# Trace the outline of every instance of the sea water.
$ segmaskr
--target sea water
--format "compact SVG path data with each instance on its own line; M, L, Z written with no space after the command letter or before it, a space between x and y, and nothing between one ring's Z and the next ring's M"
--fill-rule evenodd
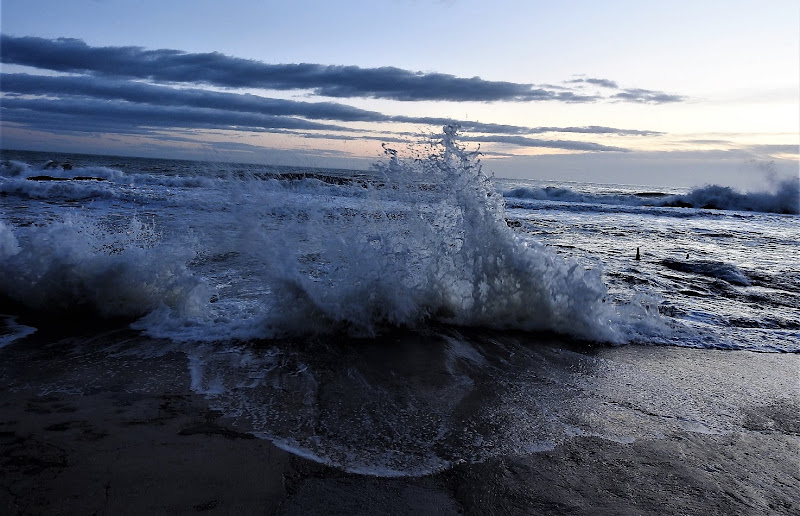
M570 346L667 346L792 353L800 352L800 235L797 179L772 192L745 195L719 186L669 190L643 186L545 182L488 178L477 154L461 147L449 128L440 138L407 159L393 149L368 172L5 151L0 171L0 294L5 325L0 346L23 345L28 334L69 317L90 325L111 320L150 339L140 353L185 352L192 387L243 429L295 452L354 471L388 475L426 473L463 460L478 460L500 453L544 450L573 435L598 435L621 441L664 432L664 419L647 422L635 411L586 415L586 401L574 393L595 391L608 363L570 351ZM666 414L698 431L725 431L733 415L665 386L653 387ZM662 380L629 374L652 387ZM563 362L582 373L563 376ZM565 346L535 346L536 342L557 342Z

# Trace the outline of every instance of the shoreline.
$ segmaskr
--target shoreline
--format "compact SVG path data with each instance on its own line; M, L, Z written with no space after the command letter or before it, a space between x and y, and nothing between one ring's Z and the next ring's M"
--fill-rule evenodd
M0 486L0 509L9 514L413 514L653 514L676 513L735 514L793 514L799 509L795 490L800 480L800 426L797 397L785 388L797 390L800 356L681 348L620 347L595 350L603 360L637 367L709 393L710 398L739 403L742 413L741 429L723 434L666 429L662 438L637 438L628 444L590 435L574 435L544 452L503 454L477 463L466 462L424 476L387 478L355 474L299 457L239 429L202 396L193 392L184 354L175 350L147 358L129 353L143 338L127 332L55 339L44 335L30 337L3 348L0 372L4 392L0 406L0 459L4 474ZM695 385L699 376L709 385Z

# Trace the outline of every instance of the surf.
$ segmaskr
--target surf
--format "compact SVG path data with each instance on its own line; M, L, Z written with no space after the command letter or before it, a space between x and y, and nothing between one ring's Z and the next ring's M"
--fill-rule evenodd
M419 329L431 324L527 331L552 331L591 341L623 343L668 331L655 303L610 299L599 268L589 269L507 226L504 199L483 171L479 152L459 144L457 127L448 126L426 145L402 153L390 148L370 172L340 181L324 181L317 175L215 174L200 181L187 177L92 168L109 180L96 183L106 191L81 209L70 207L48 221L17 228L3 225L3 295L38 311L56 311L75 306L103 317L120 315L137 319L133 326L149 335L183 341L273 339L330 334L370 337L398 328ZM34 168L13 162L5 171L17 181L37 173ZM146 209L152 225L140 223L139 214ZM119 190L132 200L118 207ZM58 173L83 173L80 167Z
M308 181L300 182L248 180L231 185L229 227L237 227L236 235L217 250L246 265L249 276L245 281L260 292L258 299L239 304L226 302L223 294L212 309L211 320L176 324L165 311L145 318L138 326L153 335L180 338L187 327L198 323L202 331L190 332L189 338L220 338L219 333L247 338L280 338L336 333L370 337L392 328L419 328L431 323L460 326L533 331L554 331L589 340L618 343L628 340L630 327L622 330L619 311L606 299L607 292L598 270L589 270L509 228L505 221L503 198L483 172L478 152L468 150L458 143L456 127L445 127L443 134L423 151L405 159L395 149L387 148L385 159L377 164L367 180L335 186L321 185L328 194L321 198Z

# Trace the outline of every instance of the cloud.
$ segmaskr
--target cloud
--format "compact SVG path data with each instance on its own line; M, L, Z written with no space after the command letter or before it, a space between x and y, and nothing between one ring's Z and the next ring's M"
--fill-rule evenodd
M606 152L610 151L621 152L629 152L627 149L602 145L590 142L586 142L566 140L544 140L512 136L496 135L474 136L461 133L458 140L468 142L501 143L524 147L552 148L566 150ZM399 136L389 136L385 134L373 135L360 133L356 134L335 134L319 132L315 133L303 132L276 131L306 138L319 139L342 140L346 141L363 140L376 141L384 143L392 143L407 144L415 141L423 143L429 141L430 135L409 133L395 133ZM498 152L491 152L486 155L506 155Z
M407 135L413 138L397 136L389 136L385 134L377 135L370 135L361 133L355 134L342 134L320 133L308 133L288 132L286 133L304 138L333 140L350 141L364 140L373 141L377 141L383 143L395 143L406 144L410 143L412 139L420 139L421 135Z
M703 145L729 145L732 143L728 140L714 139L686 139L681 142Z
M394 122L421 123L428 125L440 125L457 124L461 131L469 132L503 134L518 134L569 133L596 134L613 134L627 136L653 136L665 134L657 131L648 130L626 129L601 126L566 127L556 127L552 126L534 127L466 121L458 121L446 118L420 117L393 116L389 119Z
M617 89L619 88L618 84L614 81L606 79L592 78L580 78L571 80L565 82L570 83L585 83L599 86L611 89Z
M307 131L350 131L343 127L318 123L292 117L263 115L251 113L236 113L206 108L169 107L145 105L126 102L112 102L90 99L73 99L63 100L16 98L3 98L1 114L5 123L19 125L60 134L89 133L104 133L157 135L160 130L176 128L186 129L211 129L288 134L304 138L340 140L372 140L384 142L406 143L411 140L400 136L367 135L362 132L347 134ZM512 135L464 135L460 138L465 141L509 144L522 147L534 147L581 151L627 151L623 148L601 145L596 143L566 140L544 140Z
M520 83L484 80L479 77L465 78L447 74L415 72L394 67L362 68L357 66L327 65L309 63L273 64L229 56L219 53L191 53L170 49L147 50L136 46L114 47L93 47L78 39L67 38L49 39L34 37L16 37L3 34L0 38L0 54L2 62L61 72L175 83L198 83L222 87L309 91L316 95L338 98L376 98L403 101L525 101L596 102L604 97ZM682 100L680 96L654 92L648 96L642 93L650 90L626 90L612 98L637 102L671 102ZM608 80L590 79L611 84Z
M370 131L324 122L433 125L460 124L466 141L595 152L628 152L625 148L584 141L531 138L527 136L552 133L629 136L650 136L663 134L655 131L598 126L536 127L454 120L448 118L390 115L330 101L322 102L297 101L229 91L216 91L206 86L307 91L329 97L367 97L399 100L496 101L529 101L592 102L604 99L651 103L676 101L682 97L641 89L621 89L609 79L583 78L568 82L592 84L614 90L613 96L586 95L576 89L458 77L446 74L413 72L393 67L367 68L310 64L270 64L213 53L189 53L171 49L147 50L140 47L93 47L78 39L51 39L0 35L1 62L48 70L70 75L34 75L23 73L0 74L2 119L5 123L58 134L105 133L154 136L164 130L200 131L207 130L283 133L308 138L377 140L403 143L419 135L387 131L380 136L368 135Z
M39 129L68 128L74 131L86 131L113 130L127 134L132 129L143 127L182 128L209 128L260 131L274 129L328 130L347 130L340 126L318 123L294 117L263 115L255 113L239 113L207 108L162 106L124 102L113 102L91 99L63 99L53 100L37 98L5 97L2 102L2 117L4 121L38 126Z
M625 136L655 136L665 134L661 132L649 130L627 129L609 127L603 126L559 127L549 126L531 127L463 121L459 123L463 131L484 133L524 135L529 134L560 133L599 134L611 134ZM438 121L436 125L444 125Z
M629 102L658 104L680 102L687 99L682 96L669 94L657 91L635 88L637 89L626 89L618 93L611 96L612 99Z
M547 140L528 138L520 136L504 136L500 135L488 136L468 136L466 135L459 138L464 141L483 142L502 143L525 147L552 148L559 149L580 151L609 152L630 152L626 149L589 142L562 140Z
M15 97L36 95L51 98L71 99L70 112L77 116L87 114L75 108L76 101L86 102L91 99L105 101L120 101L175 108L198 108L202 110L202 119L208 124L210 109L228 112L223 118L217 117L216 127L235 125L236 113L248 113L253 115L300 117L313 120L332 120L344 122L387 122L420 124L440 126L457 122L465 132L508 134L576 133L650 136L662 134L654 131L616 128L599 126L571 127L532 127L453 120L448 118L393 116L332 102L307 102L269 98L255 95L187 88L178 88L133 81L82 76L52 76L2 73L0 77L6 99L4 103L9 110L19 109L38 110L43 105L12 101ZM104 109L110 111L105 118L118 118L120 108L111 102L93 103L92 114L97 119ZM147 125L163 125L163 121L142 120L138 115L131 123L141 122ZM265 119L244 125L264 128ZM266 120L268 126L273 128L280 124ZM185 112L180 120L186 120ZM130 115L133 108L127 108ZM153 113L148 107L147 113Z
M164 106L189 106L279 116L301 116L305 118L345 121L387 121L391 118L378 112L365 110L334 102L305 102L262 97L257 95L220 92L198 89L182 89L139 82L115 80L85 76L51 76L3 73L0 77L4 93L51 96L73 96L109 100L118 100Z
M611 134L629 136L650 136L663 135L663 132L648 130L624 129L602 126L585 126L581 127L540 127L528 134L537 133L552 132L573 133L596 134Z
M655 104L681 102L686 100L685 96L670 94L658 91L638 88L627 88L607 98L619 101L624 101L638 103L650 103ZM608 79L585 77L580 77L572 80L565 81L566 84L589 84L609 89L616 90L621 89L617 82Z
M742 153L748 153L757 156L777 156L796 155L800 154L800 147L796 144L741 144L730 140L714 139L687 139L680 142L685 143L689 143L695 145L712 146L716 146L716 149L708 149L694 150L697 152L715 152L731 154Z

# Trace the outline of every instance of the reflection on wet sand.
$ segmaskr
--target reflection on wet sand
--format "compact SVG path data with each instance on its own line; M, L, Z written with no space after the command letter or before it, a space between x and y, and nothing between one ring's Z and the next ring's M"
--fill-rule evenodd
M194 391L201 394L238 429L268 439L286 450L345 470L383 476L421 475L464 462L478 462L501 456L548 450L574 436L594 436L622 443L662 437L674 431L721 433L732 431L737 423L736 408L728 401L675 382L670 377L603 357L605 348L545 334L485 333L446 328L425 333L405 332L376 339L242 344L238 346L206 344L185 347Z

